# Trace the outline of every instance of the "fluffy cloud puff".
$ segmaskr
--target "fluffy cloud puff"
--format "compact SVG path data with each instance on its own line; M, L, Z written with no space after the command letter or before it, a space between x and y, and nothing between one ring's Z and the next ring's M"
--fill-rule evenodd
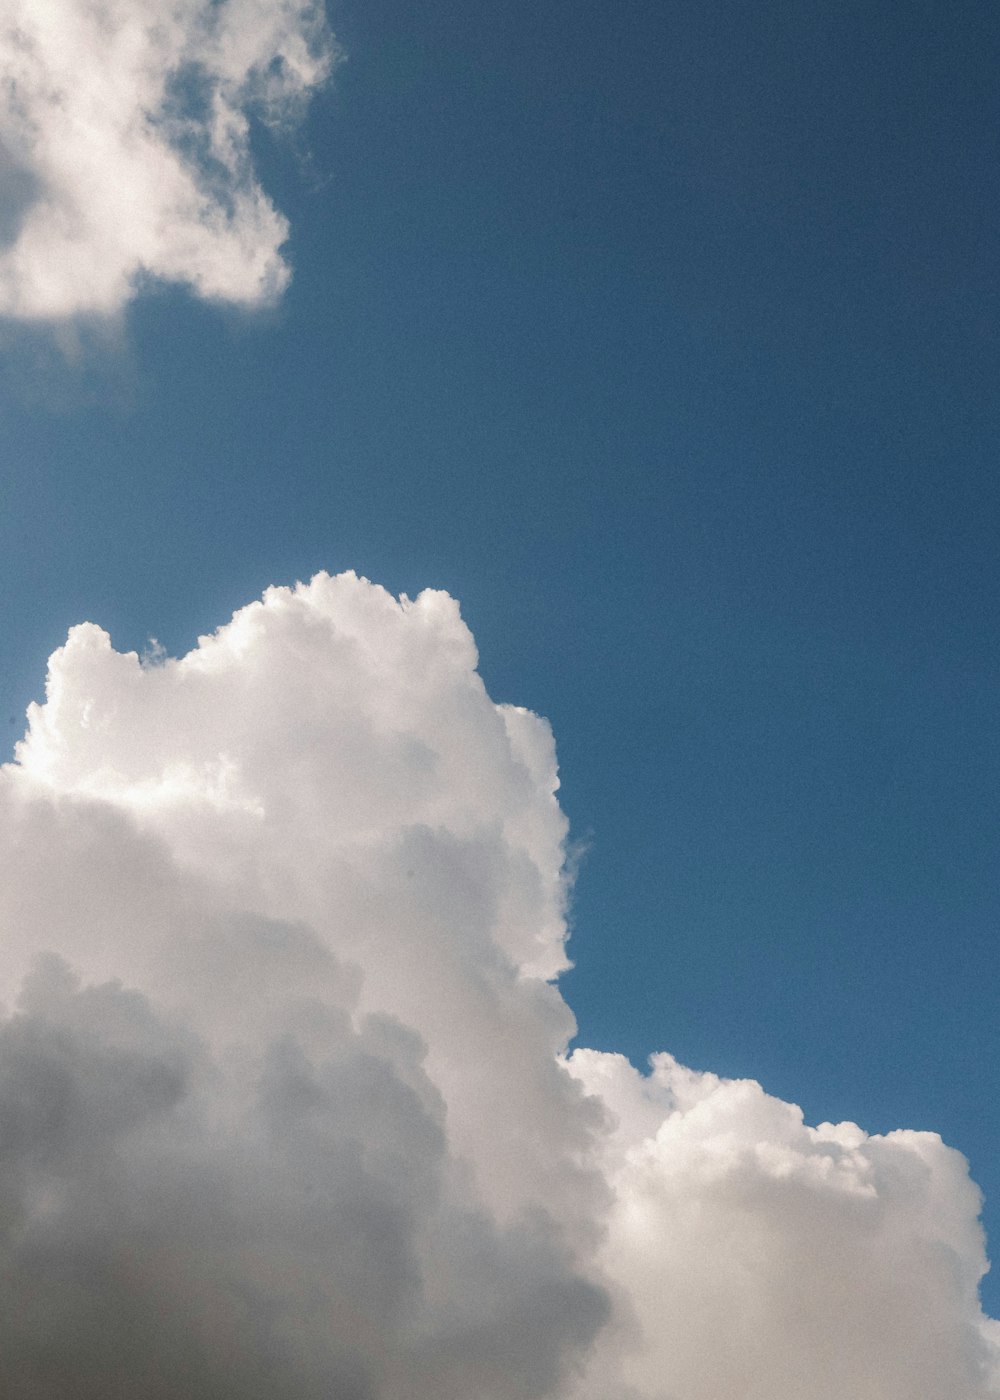
M81 625L51 659L46 704L32 708L16 761L0 771L1 888L0 1051L0 1387L22 1400L192 1396L193 1400L528 1400L843 1400L982 1400L1000 1393L1000 1340L976 1299L985 1262L976 1195L962 1158L929 1133L868 1137L853 1125L807 1127L794 1107L659 1056L646 1077L618 1057L566 1049L574 1024L553 980L565 965L565 837L550 730L536 715L490 701L476 671L476 649L453 601L440 592L399 600L351 574L269 592L183 659L152 662L115 652L99 627Z
M147 277L187 285L202 297L249 305L272 301L290 276L280 251L289 230L254 178L249 141L249 111L276 125L297 120L308 97L328 75L334 54L320 0L103 0L7 0L0 23L0 180L4 193L0 242L0 315L35 320L116 313Z

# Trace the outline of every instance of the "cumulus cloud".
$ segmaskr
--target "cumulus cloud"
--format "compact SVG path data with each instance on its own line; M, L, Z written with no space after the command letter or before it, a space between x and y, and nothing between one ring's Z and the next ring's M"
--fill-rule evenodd
M0 929L0 1299L0 1387L20 1400L173 1399L541 1400L981 1400L1000 1394L1000 1338L976 1298L985 1261L976 1194L962 1157L925 1132L869 1137L852 1125L807 1127L795 1107L658 1056L646 1077L617 1056L566 1050L575 1026L554 980L566 965L565 832L551 731L535 714L491 702L476 671L476 649L453 600L437 591L399 600L352 574L271 591L181 659L117 653L98 626L80 625L51 659L45 704L33 707L15 762L0 770Z
M733 1082L690 1071L666 1055L655 1056L648 1079L619 1057L577 1051L573 1072L616 1113L617 1127L603 1144L615 1200L601 1258L634 1313L639 1343L621 1362L638 1395L693 1400L743 1397L747 1400L841 1400L846 1395L883 1400L981 1400L1000 1391L998 1325L980 1314L977 1291L984 1266L978 1192L969 1180L966 1161L932 1133L905 1131L870 1137L852 1123L807 1127L798 1108L770 1097L755 1082Z
M201 297L250 306L273 302L287 283L290 272L281 252L289 227L255 179L250 146L250 115L277 126L297 122L309 97L329 74L335 53L320 0L103 0L6 0L0 29L0 315L32 320L115 314L149 278L186 285Z

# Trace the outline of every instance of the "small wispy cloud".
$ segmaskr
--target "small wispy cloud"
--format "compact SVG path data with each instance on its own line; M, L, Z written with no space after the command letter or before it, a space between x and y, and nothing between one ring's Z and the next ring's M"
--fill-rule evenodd
M284 128L299 122L309 99L330 75L337 53L320 0L128 0L9 0L0 23L0 316L29 321L54 321L79 316L113 317L149 280L183 284L200 297L251 307L274 302L288 282L290 271L281 251L290 230L263 190L254 171L250 140L250 116Z

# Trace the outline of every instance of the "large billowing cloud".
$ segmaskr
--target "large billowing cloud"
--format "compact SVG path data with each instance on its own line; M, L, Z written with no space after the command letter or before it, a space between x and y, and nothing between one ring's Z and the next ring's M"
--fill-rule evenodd
M249 141L249 113L275 125L293 122L331 67L333 47L319 0L6 0L0 20L0 315L33 320L116 313L148 278L186 284L199 296L245 305L266 304L280 293L290 274L280 251L289 229L255 179Z
M116 653L99 627L78 626L51 662L46 704L34 708L15 763L0 771L0 923L0 1301L0 1389L20 1400L259 1400L873 1400L981 1400L1000 1394L1000 1339L976 1300L984 1259L976 1193L960 1156L926 1132L868 1137L851 1125L812 1127L753 1083L724 1082L659 1056L645 1078L619 1057L565 1049L574 1024L553 980L565 965L565 840L551 732L536 715L491 702L476 672L476 649L452 599L438 592L398 601L356 576L319 576L306 586L272 590L183 659L151 662Z

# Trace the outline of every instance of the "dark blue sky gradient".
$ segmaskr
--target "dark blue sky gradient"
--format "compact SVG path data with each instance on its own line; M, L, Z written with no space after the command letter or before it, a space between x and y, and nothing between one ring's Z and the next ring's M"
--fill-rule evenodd
M547 713L556 729L573 832L591 843L578 886L569 996L587 1043L641 1057L665 1047L696 1067L755 1077L816 1119L852 1117L868 1128L933 1127L968 1154L999 1240L1000 735L998 731L1000 252L1000 13L992 3L626 3L470 4L360 0L331 11L348 59L314 112L301 153L258 140L265 184L292 221L295 282L278 312L249 320L162 290L134 305L123 350L94 349L68 368L20 336L0 367L4 704L12 735L66 626L87 616L108 626L119 647L141 647L150 633L178 652L269 583L351 566L397 590L442 585L461 597L492 693Z

